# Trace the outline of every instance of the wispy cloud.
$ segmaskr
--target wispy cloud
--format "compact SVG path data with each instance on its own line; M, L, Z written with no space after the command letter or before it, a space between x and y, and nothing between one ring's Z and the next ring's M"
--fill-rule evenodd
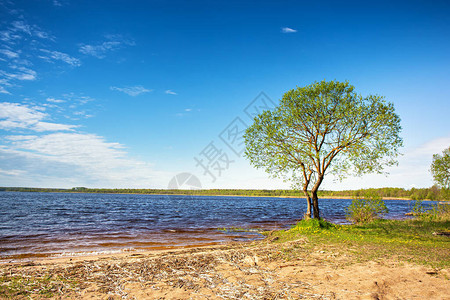
M15 21L13 22L12 23L12 27L14 31L19 32L23 32L29 35L32 35L32 26L28 25L25 21Z
M106 57L107 53L121 48L125 46L133 46L135 45L134 41L124 38L120 35L106 35L106 40L100 43L94 44L81 44L79 47L79 51L84 54L93 56L101 59Z
M5 76L0 71L0 93L5 94L10 94L10 92L4 87L6 86L10 87L11 85L11 84L8 79L4 78L1 78Z
M5 145L0 145L0 164L6 176L0 175L2 182L17 181L20 177L13 177L14 173L22 172L20 180L21 182L30 181L34 185L56 185L64 187L77 186L130 187L144 187L149 185L163 187L170 178L168 174L154 171L150 164L129 157L122 144L107 141L102 137L94 134L74 132L70 133L59 132L38 136L8 136Z
M46 101L53 103L64 103L65 101L66 100L51 98L47 98Z
M0 175L12 176L16 176L23 175L25 172L21 170L16 170L14 169L10 170L6 170L0 169Z
M2 86L0 86L0 94L9 94L11 93Z
M154 171L150 163L130 158L123 144L107 141L104 137L94 134L76 131L77 126L73 125L46 122L53 117L48 114L43 106L34 106L17 103L6 103L0 103L0 130L6 130L13 133L0 139L0 182L6 185L49 186L69 187L78 186L127 187L144 187L150 185L161 188L166 186L172 174ZM91 98L83 96L82 100L74 94L69 94L62 98L67 102L91 100ZM47 98L47 102L62 103L62 99ZM82 110L75 114L86 114ZM25 130L31 131L30 135Z
M103 42L102 44L98 45L81 45L79 49L80 52L84 54L93 56L99 58L104 58L106 53L115 49L119 48L120 44L119 42Z
M13 66L15 65L9 67L15 71L11 72L7 72L0 70L0 78L2 77L6 79L9 82L10 79L23 80L35 80L37 75L35 71L25 67L21 66Z
M52 40L54 38L50 34L44 31L36 25L31 25L25 20L22 19L11 22L10 26L4 30L0 31L0 40L7 43L12 44L16 43L18 40L22 40L28 37L33 37L41 39L48 39Z
M75 120L79 120L82 118L90 118L94 116L97 105L86 105L96 100L91 97L80 94L71 93L68 93L57 96L51 96L46 98L46 103L40 105L49 109L47 110L54 113L62 114L66 119Z
M61 124L43 121L49 118L48 114L41 112L45 109L42 107L32 107L18 103L13 103L5 102L0 104L0 129L7 130L11 130L26 129L38 132L51 131L70 131L77 127L76 125Z
M62 61L70 65L75 66L77 67L81 65L81 61L79 59L72 57L68 54L57 51L52 51L44 49L40 49L40 51L47 54L47 56L38 56L48 61L52 61L54 60L58 61Z
M177 95L177 93L171 90L166 90L165 93L168 94L173 95Z
M113 90L122 92L127 94L131 96L137 96L144 93L150 92L152 91L151 89L147 89L142 86L138 85L139 86L123 87L119 87L111 86L110 89Z
M95 100L94 98L88 96L80 95L73 93L66 93L68 94L63 94L62 97L65 101L70 102L73 104L78 105L82 105L86 104Z
M182 117L186 116L192 112L194 110L191 108L185 108L183 111L183 112L176 113L175 116L178 117Z
M64 5L60 2L62 1L54 0L52 2L54 6L60 7Z
M10 89L19 85L17 81L31 81L36 80L38 76L36 71L30 68L33 66L33 60L36 56L36 52L38 52L38 45L53 39L53 37L36 25L30 24L26 21L22 15L18 15L15 20L10 21L7 26L3 27L4 29L0 31L0 39L2 46L0 50L0 93L5 94L10 94ZM57 53L53 53L54 59L57 58ZM59 59L65 59L60 54Z
M0 53L4 55L10 59L17 58L19 57L19 54L16 52L10 51L12 50L4 49L0 49Z
M294 29L288 27L284 27L281 29L282 33L296 33L297 31L298 30Z

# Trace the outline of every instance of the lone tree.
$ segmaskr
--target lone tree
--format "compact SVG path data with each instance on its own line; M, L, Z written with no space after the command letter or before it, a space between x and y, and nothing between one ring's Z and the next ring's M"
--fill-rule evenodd
M264 169L273 176L291 181L295 187L301 187L307 200L307 211L304 217L311 217L311 207L313 207L314 218L320 218L317 192L326 174L331 173L341 179L350 174L360 175L373 172L383 173L383 167L397 164L396 158L403 142L399 135L401 129L399 116L395 113L393 104L385 101L383 96L371 95L364 97L354 92L354 87L347 82L323 81L304 87L298 87L285 93L280 101L279 106L272 111L265 111L255 117L254 122L246 131L244 136L246 147L245 155L253 166ZM314 185L309 190L310 183Z
M434 181L440 186L445 189L450 189L450 147L443 151L442 156L438 154L433 154L433 159L430 170L433 176Z

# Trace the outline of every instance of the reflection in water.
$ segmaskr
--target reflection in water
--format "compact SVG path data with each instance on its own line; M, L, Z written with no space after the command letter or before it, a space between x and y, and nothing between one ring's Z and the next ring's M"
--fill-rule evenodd
M135 249L156 249L216 244L232 240L242 240L257 239L263 237L254 230L249 232L237 232L221 231L217 228L236 228L267 230L287 228L301 218L306 209L305 199L295 198L194 196L127 195L95 194L38 193L0 192L0 258L17 258L104 251L108 252ZM345 209L352 200L336 199L320 199L321 212L327 220L337 223L345 223ZM387 218L404 218L404 214L411 210L409 201L391 200L385 202L390 211Z

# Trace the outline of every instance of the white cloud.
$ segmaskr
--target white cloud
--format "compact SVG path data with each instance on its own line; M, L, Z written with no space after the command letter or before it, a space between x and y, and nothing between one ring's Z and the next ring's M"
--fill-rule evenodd
M285 27L280 30L284 33L296 33L297 31L297 30L287 27Z
M27 177L19 179L23 182L28 180L33 186L40 185L51 186L58 185L62 187L78 186L103 187L165 187L170 178L169 174L154 171L150 164L129 158L122 144L108 142L102 137L94 134L78 133L54 133L41 136L27 136L23 138L19 136L11 136L7 137L11 142L9 146L0 146L0 162L3 168L11 173L13 168L17 170L26 171ZM41 183L43 177L45 181Z
M166 90L165 93L168 94L173 95L177 95L177 93L172 91L173 90Z
M0 104L0 129L8 130L27 129L39 132L48 131L64 131L71 130L78 126L72 125L60 124L42 121L48 118L48 114L41 112L44 108L34 107L29 107L29 106L17 103L11 103L5 102Z
M19 56L20 55L16 52L10 51L12 50L4 49L0 49L0 53L6 56L11 59L14 58L18 58Z
M46 101L53 103L63 103L66 101L64 100L52 98L47 98Z
M62 162L71 163L75 163L88 166L92 163L102 161L102 158L109 157L110 159L124 157L123 146L118 143L106 143L103 138L93 134L71 133L54 133L41 136L37 136L33 138L29 138L29 136L25 139L15 141L14 144L17 149L21 149L30 150L34 152L49 156L53 156Z
M40 50L45 53L49 55L47 56L40 56L40 57L49 61L53 60L57 60L62 61L70 65L75 66L77 67L81 65L81 61L79 59L72 57L68 54L57 51L51 51L44 49L40 49Z
M9 65L10 71L8 72L0 69L0 93L7 94L11 93L4 87L9 87L13 86L13 82L16 80L23 81L31 81L36 80L37 74L34 70L21 66L13 65Z
M14 42L16 40L20 39L22 37L19 35L14 33L13 31L5 30L0 32L0 40L3 40L1 41L10 43Z
M0 68L0 94L10 94L9 87L15 87L19 85L16 81L32 81L37 79L38 75L36 71L30 68L33 64L33 60L37 55L36 51L39 51L38 45L42 44L44 39L48 39L53 40L52 36L35 25L30 24L25 20L23 16L18 16L17 19L9 22L5 29L0 31L0 39L2 46L0 50L0 62L6 62ZM72 65L79 65L80 62L66 54L60 52L48 50L44 58L48 60L61 60ZM22 54L26 49L26 52L23 56Z
M20 141L34 139L38 137L35 135L12 135L10 136L6 136L5 139L12 141Z
M9 43L13 43L18 40L24 39L24 35L28 36L35 37L42 39L54 39L51 35L45 32L35 25L31 25L26 22L27 21L22 19L11 22L10 27L5 30L0 32L0 39L4 41Z
M9 23L9 26L5 27L5 29L0 31L0 40L7 44L10 46L15 45L22 41L36 42L37 39L41 39L54 40L54 37L48 33L42 30L36 25L31 25L25 20L24 20L23 16L19 16L18 20L13 21Z
M0 175L14 176L18 176L24 174L25 172L21 170L17 170L11 169L13 170L8 170L0 169Z
M45 122L39 121L41 122L37 122L31 129L32 129L39 132L48 131L70 131L79 126L73 125L60 124L56 123Z
M7 79L26 80L35 80L37 75L35 71L25 67L21 66L11 66L11 67L14 71L14 73L10 73L0 70L0 76L6 77Z
M95 45L83 44L79 45L79 51L84 54L93 56L101 59L106 57L106 53L119 49L126 45L131 46L135 45L134 41L129 40L124 38L120 35L108 35L104 37L108 40Z
M29 26L25 21L15 21L11 23L13 30L17 32L23 32L29 35L33 34L32 33L31 28L30 24Z
M192 109L190 108L186 108L185 111L188 112L192 111Z
M76 111L72 113L75 114L73 115L84 118L90 118L94 116L85 112L87 111Z
M42 106L33 106L17 103L6 103L0 103L0 129L18 132L25 130L32 130L35 134L16 134L4 136L0 141L0 181L5 185L71 187L75 186L126 187L166 187L171 175L167 173L154 171L150 164L129 157L124 146L118 143L109 142L103 137L93 134L78 132L73 129L77 126L47 122L50 117ZM68 94L64 101L79 101L79 96ZM55 102L60 103L60 99L48 98L48 102ZM83 96L81 101L90 101L91 98ZM86 116L85 112L80 111L73 113Z
M67 102L71 102L73 106L69 107L71 108L75 108L77 104L78 105L82 105L86 104L95 100L95 99L88 96L76 95L78 94L73 93L69 93L67 94L63 94L63 99Z
M102 44L98 45L81 45L79 49L80 52L84 54L93 56L99 58L104 58L106 53L107 52L116 49L120 46L120 42L103 42Z
M2 86L0 86L0 93L5 94L10 94L10 92L9 92Z
M122 92L127 94L131 96L137 96L144 93L151 92L152 90L144 88L143 86L137 85L139 86L123 87L123 88L111 86L110 89L113 90Z

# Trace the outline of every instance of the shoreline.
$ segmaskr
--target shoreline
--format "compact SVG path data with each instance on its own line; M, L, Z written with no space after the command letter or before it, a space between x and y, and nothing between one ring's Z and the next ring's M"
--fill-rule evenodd
M16 298L25 297L36 299L46 298L71 299L121 299L125 298L140 299L238 299L244 298L273 299L297 299L301 298L316 299L376 299L393 298L410 299L419 297L426 299L447 299L449 269L436 269L403 261L393 258L378 260L361 261L350 252L324 246L318 247L310 244L307 238L300 238L295 240L279 243L268 238L262 241L247 243L231 243L223 245L119 254L50 259L28 262L8 264L0 264L0 296Z
M128 250L106 253L99 253L103 251L94 251L91 253L81 252L80 255L61 255L51 256L29 257L22 259L15 259L12 261L4 261L0 260L0 267L7 265L27 265L31 264L42 265L57 264L74 263L86 261L102 260L107 259L120 258L135 257L144 255L147 256L162 255L168 253L177 253L193 249L200 250L206 250L218 247L228 247L236 242L227 242L229 243L201 245L194 245L174 247L162 247L159 249L148 249ZM102 252L108 252L107 250Z
M217 247L230 245L237 242L231 241L226 242L222 242L202 244L195 244L179 246L166 246L144 249L132 249L126 248L119 250L103 250L87 252L86 251L80 252L70 252L67 254L62 253L60 254L44 254L36 253L33 255L31 254L21 258L21 254L14 256L0 258L0 267L3 265L19 265L31 263L47 264L55 262L62 262L62 263L70 261L76 262L78 261L93 260L114 257L123 257L141 255L146 255L162 253L175 251L176 252L192 249L207 249L213 247Z

